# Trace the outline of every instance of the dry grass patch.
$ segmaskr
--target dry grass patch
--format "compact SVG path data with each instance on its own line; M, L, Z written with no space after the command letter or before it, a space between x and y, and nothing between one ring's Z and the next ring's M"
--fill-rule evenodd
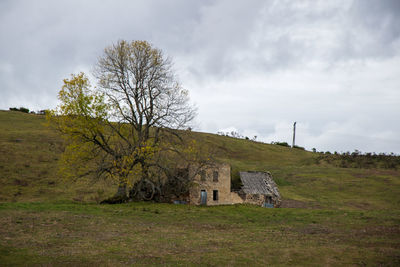
M350 264L359 264L360 260L368 264L394 264L399 254L398 248L400 244L399 227L396 220L397 214L366 213L318 210L290 209L266 209L249 206L232 206L205 208L160 204L139 203L113 206L74 204L10 204L0 205L0 222L2 226L0 233L0 247L9 251L0 255L1 262L18 263L21 254L26 255L21 259L32 260L39 264L49 263L58 264L67 258L75 262L94 264L101 262L119 265L131 264L202 265L278 265L295 264L299 265Z

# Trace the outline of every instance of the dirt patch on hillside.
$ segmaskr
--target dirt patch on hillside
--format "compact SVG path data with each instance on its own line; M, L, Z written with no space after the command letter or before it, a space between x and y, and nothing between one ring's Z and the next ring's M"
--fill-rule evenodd
M301 201L297 200L289 199L283 199L280 207L283 208L294 208L313 209L320 209L322 208L318 203L312 202Z
M357 178L364 178L372 176L387 175L392 176L396 176L400 174L399 170L395 170L379 169L371 169L361 171L353 173L353 176Z
M370 204L365 202L356 202L352 201L354 202L346 202L344 203L346 206L362 210L373 210L374 208L375 207Z
M333 231L329 228L325 226L316 224L310 224L296 229L297 231L298 232L302 234L331 234Z

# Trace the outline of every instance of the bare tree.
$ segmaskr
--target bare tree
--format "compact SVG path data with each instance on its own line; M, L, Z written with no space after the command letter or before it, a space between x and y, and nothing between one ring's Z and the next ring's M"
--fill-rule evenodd
M149 153L136 153L140 151L150 151L160 147L160 143L164 141L167 133L171 135L170 129L183 129L194 118L195 112L193 107L189 105L188 92L181 87L171 70L171 63L169 59L163 56L162 51L153 47L146 41L121 41L105 49L104 54L98 61L95 72L100 87L106 96L112 109L112 118L116 121L118 126L128 123L131 131L126 134L120 134L120 130L110 124L114 131L119 134L124 145L128 150L128 154L135 154L137 163L141 165L144 179L148 178L148 168L156 163L149 164Z
M99 81L100 87L106 95L108 100L113 108L113 116L120 122L129 123L139 134L139 142L148 136L151 127L158 127L180 129L186 126L194 117L195 113L193 107L188 104L188 92L181 87L172 72L170 59L164 57L161 50L154 48L145 41L135 41L131 42L123 41L119 42L105 49L103 56L99 58L98 63L95 70L95 74Z

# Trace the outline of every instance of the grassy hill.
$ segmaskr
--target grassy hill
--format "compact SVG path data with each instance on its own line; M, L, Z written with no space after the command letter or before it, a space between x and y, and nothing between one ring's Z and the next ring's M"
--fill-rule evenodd
M234 182L238 180L238 171L247 170L271 171L284 200L282 209L271 209L242 205L215 207L198 207L151 203L133 203L122 205L99 205L95 203L115 192L115 185L104 182L94 184L85 180L74 183L59 179L57 173L57 163L63 148L62 138L44 126L44 116L5 111L0 112L0 265L39 264L73 265L77 264L138 265L158 264L167 265L242 265L246 264L259 265L400 265L400 170L339 168L326 163L316 163L317 154L301 150L204 133L192 133L201 144L219 148L217 158L232 165L232 178Z

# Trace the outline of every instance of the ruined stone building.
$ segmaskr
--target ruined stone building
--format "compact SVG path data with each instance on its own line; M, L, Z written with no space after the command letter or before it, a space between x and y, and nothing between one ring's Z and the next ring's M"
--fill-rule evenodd
M194 186L191 188L189 193L190 197L189 203L197 205L214 205L231 204L235 203L234 195L232 195L231 188L230 166L227 164L216 164L212 167L205 168L198 173L194 178Z
M251 171L247 172L240 172L240 178L243 185L241 189L238 193L241 197L245 203L251 203L259 205L266 207L279 207L281 202L281 197L278 190L277 186L272 178L272 175L268 172L262 172Z
M191 204L200 205L220 205L245 203L254 204L266 207L278 207L280 203L280 195L276 185L270 173L260 172L240 172L240 178L243 185L239 191L233 192L231 190L231 175L230 166L227 164L215 164L214 166L205 168L195 175L194 184L190 189L188 202Z

